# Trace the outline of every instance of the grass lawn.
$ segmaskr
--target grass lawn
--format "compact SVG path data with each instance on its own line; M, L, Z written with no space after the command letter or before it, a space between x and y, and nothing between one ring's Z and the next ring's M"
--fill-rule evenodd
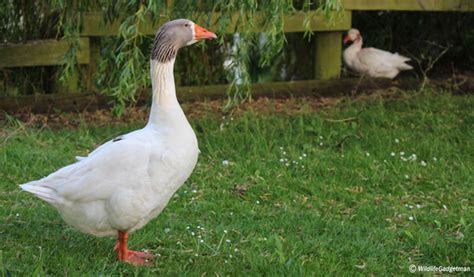
M116 241L111 238L96 238L81 233L66 225L52 206L19 189L17 185L43 176L74 161L74 156L84 154L116 135L141 127L144 122L104 125L83 121L75 128L35 128L10 121L3 123L0 140L0 276L13 276L37 274L58 275L76 275L80 273L98 273L109 275L125 273L175 275L180 274L203 275L280 275L391 274L409 275L408 265L470 266L473 271L474 249L474 95L455 96L445 92L399 93L397 99L388 101L373 96L366 99L342 100L333 106L314 108L303 100L298 100L299 109L290 113L249 109L231 117L205 113L191 119L200 143L201 155L194 173L178 192L161 215L130 237L130 249L146 249L157 255L156 266L139 268L118 263L112 249Z

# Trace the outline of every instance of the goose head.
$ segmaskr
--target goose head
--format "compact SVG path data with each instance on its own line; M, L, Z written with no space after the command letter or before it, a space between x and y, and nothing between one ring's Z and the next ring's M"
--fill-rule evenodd
M348 43L350 41L357 41L361 39L361 36L359 30L355 29L350 29L347 33L347 34L344 38L344 44Z
M216 34L209 31L188 19L176 19L168 22L160 27L155 37L151 54L151 59L154 60L165 63L170 61L176 57L177 51L181 48L195 43L201 40L209 40L217 38Z

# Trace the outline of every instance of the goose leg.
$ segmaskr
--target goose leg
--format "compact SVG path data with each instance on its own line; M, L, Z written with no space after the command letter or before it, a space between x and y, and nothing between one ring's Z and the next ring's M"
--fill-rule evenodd
M113 250L117 250L118 256L119 261L127 263L134 265L144 265L148 266L153 265L152 259L153 261L154 257L152 254L144 252L129 250L127 246L128 242L128 232L118 231L118 239L116 244Z

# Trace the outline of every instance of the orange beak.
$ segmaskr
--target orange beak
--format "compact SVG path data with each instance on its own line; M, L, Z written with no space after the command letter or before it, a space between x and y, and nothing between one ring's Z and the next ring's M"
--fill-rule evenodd
M345 44L351 40L349 36L350 35L346 35L343 40L344 44Z
M217 38L216 34L205 29L196 24L194 24L194 28L195 40L208 40L215 39Z

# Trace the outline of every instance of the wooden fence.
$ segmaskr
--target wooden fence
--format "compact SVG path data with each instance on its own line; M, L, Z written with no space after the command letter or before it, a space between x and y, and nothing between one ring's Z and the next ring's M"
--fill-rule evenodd
M327 80L339 77L341 69L342 39L342 33L351 28L352 11L361 10L427 11L474 11L474 0L342 0L344 11L330 25L324 15L315 11L311 12L310 29L315 32L314 45L315 49L314 64L315 80ZM69 46L66 41L44 40L18 44L0 45L0 68L16 67L60 65ZM119 19L109 24L104 24L100 13L83 13L84 26L81 34L80 49L77 53L78 62L89 67L89 74L94 75L99 53L98 37L117 35L120 23ZM0 98L0 110L12 110L29 105L49 103L54 103L54 97L37 95L33 97ZM286 15L284 19L284 32L304 32L303 22L306 16L301 12L296 12L291 15ZM146 34L154 35L159 26L170 19L164 16L154 25L150 19L141 31ZM71 78L71 82L65 89L72 91L77 90L77 78ZM226 88L222 86L210 86L204 90L215 96L216 92L208 90L214 87L222 94ZM321 82L315 81L304 84L308 86L308 91L315 91ZM297 81L285 84L286 89L291 91L291 86L300 87ZM211 20L217 18L217 14L211 15L210 30L215 29L215 21ZM264 31L261 24L256 24L255 32ZM234 32L235 26L230 25L227 30L229 33ZM194 88L185 88L180 91L192 91ZM271 90L272 82L264 87ZM196 22L205 25L204 19ZM257 21L262 16L257 15ZM58 99L62 99L59 94Z

